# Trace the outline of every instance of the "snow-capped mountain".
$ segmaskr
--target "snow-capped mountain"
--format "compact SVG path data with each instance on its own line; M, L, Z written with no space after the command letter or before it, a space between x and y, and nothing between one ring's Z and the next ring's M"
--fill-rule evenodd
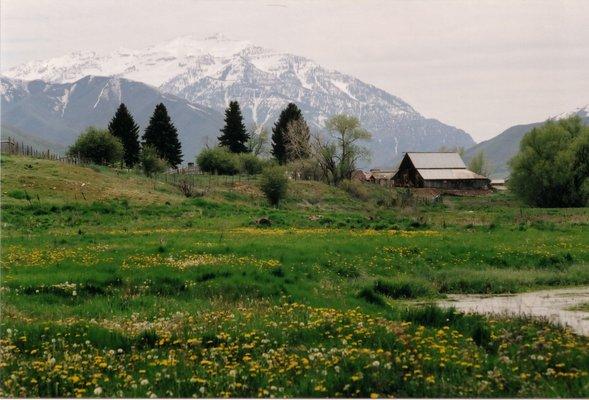
M156 104L164 102L181 138L185 161L193 161L198 150L203 146L206 139L215 140L223 120L222 115L217 111L204 106L196 105L170 94L162 94L158 89L142 83L116 77L100 77L88 76L71 83L49 83L40 80L26 81L0 77L0 94L2 117L2 134L8 136L14 130L20 131L29 137L36 137L54 145L53 147L64 148L73 143L82 130L91 125L105 128L121 102L125 103L142 129L146 127Z
M313 129L322 129L325 121L331 115L345 113L357 116L365 127L373 133L372 147L374 164L390 164L402 152L410 150L435 150L442 146L470 146L475 143L470 136L462 130L422 116L403 100L346 74L326 69L306 58L262 48L245 41L230 40L219 34L202 40L189 36L176 39L140 50L121 49L103 56L92 52L80 52L44 61L31 62L6 71L5 76L26 80L37 79L59 83L72 82L89 75L118 76L156 86L163 92L173 94L196 104L201 104L220 111L225 108L230 100L237 100L241 104L246 122L270 127L288 102L295 102L302 110Z

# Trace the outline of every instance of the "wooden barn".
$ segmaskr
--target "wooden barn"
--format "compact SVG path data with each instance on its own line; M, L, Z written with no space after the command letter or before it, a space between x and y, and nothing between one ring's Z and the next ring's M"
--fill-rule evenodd
M382 186L392 186L393 182L393 178L396 171L391 171L376 169L370 169L371 176L369 180L370 182L378 184Z
M461 190L478 189L488 189L490 184L490 180L483 176L468 170L461 157L458 153L438 152L407 152L400 164L397 172L393 178L393 182L395 186L405 187L428 188Z
M353 180L357 180L362 182L366 182L370 180L371 176L371 172L366 172L359 169L352 171L351 179Z

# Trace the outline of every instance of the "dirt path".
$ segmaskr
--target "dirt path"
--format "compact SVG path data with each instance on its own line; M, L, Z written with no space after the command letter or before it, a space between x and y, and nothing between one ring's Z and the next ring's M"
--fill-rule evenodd
M579 334L589 336L589 312L583 311L571 311L570 308L580 304L589 302L589 287L570 288L538 291L512 295L498 295L494 296L482 295L449 295L448 299L437 303L443 307L453 307L461 311L488 314L506 314L542 317L554 323L567 325Z

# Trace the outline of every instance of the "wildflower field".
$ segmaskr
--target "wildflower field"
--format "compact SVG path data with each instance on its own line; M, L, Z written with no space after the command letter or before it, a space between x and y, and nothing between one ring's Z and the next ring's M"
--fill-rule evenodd
M507 294L535 289L589 284L589 209L531 209L520 206L508 193L464 198L445 198L441 204L417 201L402 206L394 203L394 190L371 187L371 200L358 200L344 191L313 182L292 182L288 198L279 208L269 208L253 183L221 182L202 197L185 199L173 186L132 175L75 166L64 169L53 162L2 156L2 221L0 353L0 396L113 397L385 397L389 396L488 397L589 397L589 339L540 320L462 314L431 305L449 293ZM268 227L256 223L262 216L271 221Z

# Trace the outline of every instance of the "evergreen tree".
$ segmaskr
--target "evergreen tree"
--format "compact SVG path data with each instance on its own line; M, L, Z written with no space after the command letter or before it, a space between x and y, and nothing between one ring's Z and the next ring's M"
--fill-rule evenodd
M139 160L140 147L139 140L139 127L135 122L124 103L121 103L114 116L108 125L108 129L111 134L119 139L123 145L124 154L123 155L123 160L126 166L130 168L134 166Z
M288 160L288 154L286 142L286 133L288 128L288 124L292 121L297 120L302 118L302 111L293 103L289 103L285 109L281 113L272 131L272 153L276 159L281 164L285 164Z
M220 146L227 147L231 153L243 153L250 152L247 143L250 137L243 122L243 119L240 107L237 101L231 101L225 112L225 126L221 129L222 135L218 137Z
M163 103L161 103L156 106L153 114L143 136L143 146L150 145L154 147L160 157L166 161L171 166L175 168L182 162L182 153L177 131L172 122Z

